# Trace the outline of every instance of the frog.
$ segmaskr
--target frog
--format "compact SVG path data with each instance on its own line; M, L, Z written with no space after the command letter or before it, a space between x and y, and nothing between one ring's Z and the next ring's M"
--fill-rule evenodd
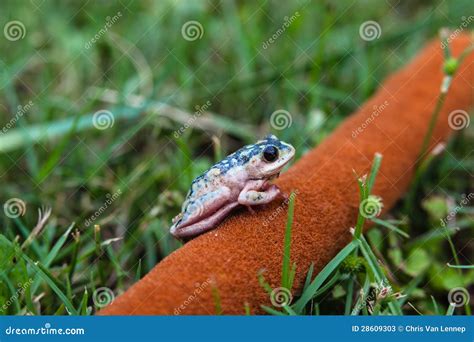
M279 176L282 170L293 158L295 154L295 148L290 144L279 139L274 135L268 135L253 144L247 145L239 149L211 167L192 181L190 188L181 207L181 212L172 221L170 232L177 239L186 241L215 228L228 216L231 211L240 206L247 207L250 212L254 213L253 207L267 204L279 198L286 198L278 186L270 182Z

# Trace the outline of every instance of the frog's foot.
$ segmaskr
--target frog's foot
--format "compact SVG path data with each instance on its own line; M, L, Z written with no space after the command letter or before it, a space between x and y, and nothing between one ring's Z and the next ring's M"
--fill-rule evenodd
M281 195L280 189L275 185L270 185L263 191L250 190L248 191L243 191L239 194L238 201L239 204L247 206L260 205L270 203Z
M255 214L255 210L249 205L246 205L246 207L251 214Z
M280 174L280 172L277 173L268 178L269 181L275 179L279 178Z
M172 222L173 224L177 222L183 217L183 213L181 213L177 215L172 219Z
M291 196L289 196L285 193L284 192L280 192L280 193L279 197L285 201L285 202L288 201L289 201L290 197Z

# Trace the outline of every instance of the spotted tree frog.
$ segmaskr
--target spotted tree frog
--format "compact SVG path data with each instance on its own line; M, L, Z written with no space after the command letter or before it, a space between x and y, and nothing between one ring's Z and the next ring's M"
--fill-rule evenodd
M273 135L269 135L263 139L253 144L243 147L213 166L194 180L183 204L181 213L174 218L169 232L174 236L181 239L188 239L214 228L227 216L230 211L240 205L246 206L252 211L251 206L269 203L282 195L279 188L270 182L273 178L278 177L283 167L294 157L295 151L294 147L280 140Z

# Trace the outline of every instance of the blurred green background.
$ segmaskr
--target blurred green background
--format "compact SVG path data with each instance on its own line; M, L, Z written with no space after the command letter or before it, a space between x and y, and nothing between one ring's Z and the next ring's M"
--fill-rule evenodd
M371 95L387 75L408 62L425 42L436 37L440 27L458 28L473 12L472 1L131 1L6 1L0 3L0 15L3 34L0 38L0 156L0 203L19 198L21 215L0 215L1 243L0 274L0 302L13 302L0 308L1 313L65 314L72 307L85 314L101 307L91 296L98 288L107 287L113 296L120 294L180 244L168 235L171 218L177 213L192 179L226 154L271 132L298 147L297 158L324 139L337 125ZM448 214L451 206L472 190L472 129L465 129L449 146L449 153L434 164L422 182L415 207L407 212L400 203L389 217L411 235L410 243L388 230L374 229L368 239L396 276L396 289L408 293L415 309L408 307L406 313L436 313L447 306L446 292L454 287L470 288L474 280L473 270L456 270L445 266L453 258L438 220ZM460 230L450 230L461 264L472 264L473 209L466 206L458 213ZM343 314L345 288L331 287L321 302L321 314ZM291 127L281 130L271 124L270 115L278 109L291 113ZM363 39L360 27L370 20L376 22L376 38ZM39 207L44 215L49 206L53 211L46 224L37 226ZM14 252L14 244L31 260L39 260L42 266L35 266ZM428 238L428 244L416 249L418 239ZM31 279L35 281L19 294L17 290Z

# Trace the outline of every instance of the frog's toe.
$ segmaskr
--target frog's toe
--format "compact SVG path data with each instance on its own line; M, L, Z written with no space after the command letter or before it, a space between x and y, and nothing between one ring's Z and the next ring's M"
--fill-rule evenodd
M177 215L172 219L172 223L174 224L178 222L183 216L183 213L181 213Z
M248 210L251 214L255 214L255 211L250 205L246 205L246 206Z

